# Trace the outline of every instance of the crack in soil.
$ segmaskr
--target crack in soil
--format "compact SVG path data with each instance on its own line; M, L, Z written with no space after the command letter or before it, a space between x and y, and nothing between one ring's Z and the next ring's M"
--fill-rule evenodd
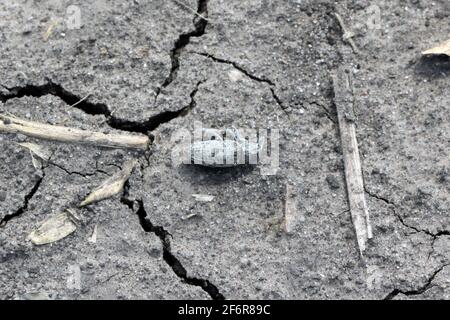
M67 90L60 85L53 82L47 78L47 83L40 85L36 85L28 84L21 87L7 88L12 93L0 95L0 101L4 103L9 100L15 98L21 98L25 96L40 97L47 95L52 95L57 97L64 101L65 103L90 115L101 115L105 116L107 125L115 129L124 131L141 133L146 134L154 130L162 124L169 122L190 110L195 106L194 98L200 84L206 80L199 81L190 95L191 101L189 105L175 111L164 111L149 118L149 119L141 121L132 121L115 117L107 105L102 103L94 103L82 98Z
M202 17L208 18L208 0L198 0L196 13L193 19L194 30L184 33L180 34L178 38L175 42L173 47L170 52L171 64L171 69L169 74L162 84L162 86L157 89L155 99L154 101L156 102L161 90L171 84L176 78L180 67L180 63L179 58L185 47L189 44L192 37L200 37L204 35L208 21Z
M332 115L330 110L326 107L320 103L319 103L316 101L312 101L308 102L312 105L314 105L320 107L323 111L325 115L332 123L337 124L338 124L338 121ZM336 108L334 105L334 109L336 110Z
M51 159L53 158L56 151L54 151L47 161L47 166L45 167L52 166L56 167L63 171L68 175L77 175L86 178L86 177L90 177L95 175L98 173L100 173L108 176L109 174L105 171L101 169L98 168L98 161L96 161L95 167L95 171L91 172L86 172L72 171L64 167L64 166L52 161ZM114 164L108 164L114 166L121 170L122 170L122 168Z
M67 169L63 166L53 162L52 162L48 164L55 167L56 167L63 171L68 175L77 175L85 178L93 176L97 174L97 173L101 173L107 175L109 174L103 170L97 169L93 172L85 172L87 173L76 171L71 171Z
M149 218L144 206L143 200L133 200L129 198L130 194L130 189L129 178L125 183L123 193L120 202L126 206L138 216L140 224L144 231L147 232L153 233L160 239L163 250L163 260L183 282L193 286L198 286L207 293L208 293L213 300L224 300L225 298L219 291L217 287L208 280L206 279L197 278L188 276L187 271L185 268L172 252L171 247L170 238L173 236L161 226L154 225ZM136 203L138 207L136 211L134 209Z
M129 195L130 185L129 180L128 178L125 182L122 196L120 200L121 203L127 206L130 210L134 212L134 201L133 201L129 199Z
M45 176L45 171L43 170L47 167L43 167L45 168L42 168L42 174L39 178L35 183L30 191L25 195L23 204L14 213L8 214L3 217L0 222L0 227L4 227L10 220L20 216L28 210L29 201L33 198L36 193L41 185Z
M266 83L273 87L275 86L274 82L268 79L260 77L254 75L249 71L240 66L235 62L220 58L216 57L213 55L209 53L193 51L189 51L191 53L203 56L208 58L218 63L227 64L232 66L239 71L245 74L249 78L258 82Z
M148 216L143 204L142 200L137 200L138 206L136 213L138 215L140 223L144 231L147 232L153 233L158 236L162 244L163 250L163 259L171 268L176 275L184 282L190 285L197 286L204 290L214 300L224 300L225 298L219 291L217 287L208 280L206 279L197 278L188 276L186 269L171 251L170 237L172 237L168 231L161 226L154 225L147 216ZM122 196L122 202L130 207L130 200L123 202L124 198ZM133 205L131 205L132 210Z
M394 214L403 226L407 228L415 231L415 233L423 233L428 236L431 237L431 241L430 245L431 249L428 255L427 262L433 254L435 250L434 246L437 239L441 236L446 236L450 235L450 230L441 230L435 233L433 233L425 229L421 229L411 225L407 224L403 218L396 210L396 204L390 200L381 196L370 192L365 187L365 191L369 196L381 201L385 203L390 206Z
M401 290L396 288L391 291L384 299L385 300L391 300L397 296L399 294L403 294L407 296L411 296L423 294L425 292L433 286L432 283L436 276L446 267L450 265L450 264L444 264L432 273L430 277L427 280L425 284L417 289L405 291L406 290Z
M60 85L55 83L49 79L45 79L46 83L42 85L27 84L20 87L7 88L10 93L6 94L0 95L0 101L4 103L8 100L15 98L21 98L25 96L40 97L47 95L52 95L58 97L67 104L75 107L90 115L99 115L110 116L111 112L105 104L99 103L93 103L86 100L79 101L83 99L72 93L64 88Z
M401 216L395 209L397 206L394 202L388 199L378 195L371 192L365 187L364 186L365 191L369 196L379 200L382 201L388 205L392 207L392 209L395 215L402 224L403 225L407 228L411 229L418 233L424 233L429 236L435 239L438 237L445 235L450 235L450 231L448 230L441 230L435 233L433 233L425 229L418 228L414 226L407 224Z
M255 81L269 85L270 90L273 98L281 109L288 115L288 107L285 106L281 100L277 95L275 91L276 86L274 82L269 79L256 76L249 71L240 66L235 62L220 58L216 57L211 54L202 52L190 51L190 53L197 54L208 58L217 63L227 64L233 67L244 74L251 79Z

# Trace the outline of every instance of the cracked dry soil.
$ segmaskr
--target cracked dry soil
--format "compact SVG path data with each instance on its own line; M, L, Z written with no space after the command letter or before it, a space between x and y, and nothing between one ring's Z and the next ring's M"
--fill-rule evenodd
M448 38L450 32L448 0L343 1L183 0L192 11L174 1L96 1L80 4L81 28L70 29L64 19L70 1L1 0L0 5L0 112L31 120L98 131L149 135L152 142L149 151L139 152L37 140L22 135L0 134L0 299L24 299L37 296L60 299L450 299L450 241L449 190L450 118L449 59L420 59L420 52ZM200 121L207 127L276 128L280 130L280 166L275 176L261 176L259 168L245 167L218 169L171 165L172 135L179 128L193 129L193 121ZM340 142L330 73L341 65L350 66L353 78L357 132L366 192L374 234L362 259L359 255L348 207ZM80 225L74 234L49 245L33 246L26 236L46 218L80 202L94 187L116 172L129 157L140 161L121 194L82 209ZM33 142L51 152L51 158L40 169L34 166L29 152L16 143ZM284 231L283 224L287 187L291 192L299 220L291 232ZM333 12L340 12L360 52L356 55L344 40ZM374 4L380 9L380 28L367 29L367 13ZM212 202L196 202L192 194L213 194ZM72 284L74 270L80 274L79 287ZM47 40L42 36L57 21Z

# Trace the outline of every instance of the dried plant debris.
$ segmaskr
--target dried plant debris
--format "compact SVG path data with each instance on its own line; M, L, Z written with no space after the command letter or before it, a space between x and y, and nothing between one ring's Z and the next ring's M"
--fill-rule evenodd
M126 162L123 166L122 170L118 172L111 177L106 180L99 186L94 190L80 203L80 208L88 205L108 198L120 193L123 189L127 180L128 180L131 175L134 168L137 163L135 159Z
M305 218L304 217L297 207L297 197L294 186L286 185L286 190L284 206L284 221L282 222L282 226L286 233L293 233L299 222L303 222Z
M13 133L20 133L29 136L41 139L57 141L68 143L74 143L96 145L106 147L116 148L147 149L149 144L149 137L144 135L114 134L107 134L100 132L96 132L74 128L51 125L25 120L12 116L0 114L0 132Z
M46 31L43 35L43 39L44 41L48 41L48 40L52 34L55 28L58 24L58 20L53 20L49 26Z
M19 299L24 300L53 300L53 299L50 294L49 294L45 292L28 292L30 293L26 293Z
M52 243L62 239L73 233L77 228L76 223L77 219L73 213L72 214L69 210L52 216L43 222L37 229L29 234L28 238L33 244L38 245L42 245Z
M196 201L203 202L211 202L214 198L215 197L211 195L201 194L192 194L192 195Z
M334 15L336 18L342 30L343 34L343 40L350 44L351 47L355 54L357 54L360 52L359 51L353 39L352 38L354 37L354 33L350 31L349 31L344 22L343 18L336 12Z
M88 242L95 244L97 242L97 238L98 230L97 223L94 227L94 229L91 236L89 237Z
M50 159L51 155L50 151L41 146L38 145L33 143L23 142L25 143L18 143L18 145L27 149L30 151L32 162L34 167L38 170L42 169L42 161L47 161Z
M50 159L50 155L51 155L50 151L39 145L32 143L25 142L23 143L18 143L18 145L28 149L35 155L39 157L41 159L46 161Z
M449 57L450 57L450 39L446 41L437 46L422 52L422 55L426 56L435 55L445 55Z
M332 77L335 96L335 102L338 118L342 149L343 156L349 206L359 248L361 256L366 249L367 241L373 237L369 213L364 193L364 183L362 174L362 170L356 133L356 126L354 120L354 115L352 111L354 106L354 101L352 79L349 67L341 67L333 73Z

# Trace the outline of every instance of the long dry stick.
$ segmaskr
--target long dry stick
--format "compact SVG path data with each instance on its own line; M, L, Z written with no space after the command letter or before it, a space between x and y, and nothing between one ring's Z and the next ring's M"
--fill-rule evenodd
M74 143L95 145L114 148L126 148L147 150L149 143L149 137L141 135L107 134L99 132L96 132L74 128L50 125L36 122L23 120L17 117L0 114L0 132L15 133L20 133L29 136L42 139L58 141L69 143Z
M366 246L367 240L372 238L372 230L367 205L365 200L363 176L356 136L356 131L354 119L355 117L353 107L354 100L350 73L346 72L345 68L339 68L333 75L333 82L335 97L335 102L338 116L344 163L348 197L350 210L360 252L362 256Z

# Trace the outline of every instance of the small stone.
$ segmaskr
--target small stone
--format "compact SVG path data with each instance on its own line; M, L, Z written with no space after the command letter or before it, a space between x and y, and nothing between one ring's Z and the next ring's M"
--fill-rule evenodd
M326 178L326 180L329 185L331 189L338 189L340 188L340 184L338 180L335 176L331 175L328 175Z
M0 191L0 202L2 202L6 200L7 194L5 191Z
M240 260L240 264L242 268L245 268L251 265L251 264L250 260L244 257L243 256Z
M236 82L242 79L243 75L243 73L238 70L234 69L227 74L232 82Z

